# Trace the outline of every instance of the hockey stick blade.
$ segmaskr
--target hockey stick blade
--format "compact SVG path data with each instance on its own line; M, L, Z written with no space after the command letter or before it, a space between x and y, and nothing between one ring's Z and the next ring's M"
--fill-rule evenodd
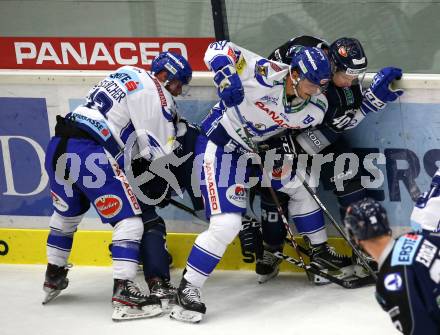
M368 285L374 283L374 278L371 276L360 278L356 277L351 279L341 279L322 271L316 266L312 264L306 265L302 263L298 260L294 258L284 254L280 252L271 253L276 257L305 270L311 273L322 277L328 280L333 283L338 285L344 288L349 289L357 288ZM371 280L366 279L371 277Z

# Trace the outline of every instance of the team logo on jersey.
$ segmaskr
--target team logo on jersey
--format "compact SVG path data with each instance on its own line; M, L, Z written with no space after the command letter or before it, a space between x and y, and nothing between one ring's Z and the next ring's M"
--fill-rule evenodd
M139 82L133 81L134 80L130 81L126 83L125 82L125 86L129 92L136 90L138 86Z
M384 284L385 288L389 291L397 291L401 290L403 285L403 281L400 274L398 273L391 273L386 276L384 280Z
M68 210L69 208L68 204L54 192L52 191L51 190L51 195L53 206L58 210L62 212L64 212Z
M402 265L408 265L412 264L415 255L418 247L422 240L422 238L420 235L412 234L406 234L400 237L396 242L392 255L391 262L391 266Z
M109 195L105 195L96 199L94 202L94 204L98 212L102 217L107 218L112 218L116 216L122 209L123 204L121 198L116 195L111 194Z
M242 208L246 208L246 203L245 190L244 186L239 184L236 184L231 186L227 189L226 196L229 202L238 207Z

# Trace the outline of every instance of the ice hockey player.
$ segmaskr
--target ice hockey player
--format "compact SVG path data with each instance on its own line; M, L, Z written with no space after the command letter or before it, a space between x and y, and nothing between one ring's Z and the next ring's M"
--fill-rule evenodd
M162 199L155 205L139 201L142 213L142 220L144 224L144 231L140 246L140 258L145 280L149 288L150 294L157 296L161 299L163 309L168 310L176 301L177 288L170 283L170 256L166 244L166 228L164 219L156 212L156 207L165 208L169 203L170 198L173 193L173 189L165 178L156 176L149 181L139 186L141 193L151 200ZM178 159L184 158L185 162L176 167L170 164L169 169L179 183L180 190L187 192L192 203L193 209L197 212L203 212L204 207L202 198L195 195L193 189L200 186L191 183L195 144L200 131L197 127L179 116L179 120L176 124L176 140L179 144L174 153ZM164 71L169 73L169 77L173 75L169 68L169 59L165 53L152 62L151 74L156 75ZM137 177L148 170L149 162L143 157L135 159L132 163L133 173Z
M172 310L171 317L182 321L197 322L201 320L207 309L201 300L200 289L221 259L227 247L238 233L242 224L242 215L246 210L246 202L245 183L248 179L249 167L248 161L254 151L254 143L258 143L287 129L298 129L318 125L322 120L327 107L327 102L321 91L330 78L330 63L320 48L303 48L294 55L290 65L272 62L228 41L220 41L210 44L205 55L205 64L215 73L214 78L220 100L203 121L201 127L204 134L199 137L196 146L196 155L203 159L201 188L207 216L210 221L209 228L198 236L189 256L186 268L178 290L178 305Z
M347 232L351 239L375 259L379 265L378 279L376 285L376 299L383 309L389 314L394 325L400 332L409 335L423 334L432 335L440 333L440 258L439 254L440 242L440 236L435 233L422 234L414 233L404 234L396 239L392 239L390 227L385 209L377 202L370 198L366 198L349 206L344 222Z
M327 51L332 67L332 79L324 93L328 100L328 109L322 124L299 133L288 133L278 139L270 139L265 143L270 148L278 148L278 153L296 155L304 153L311 155L334 153L333 160L321 166L320 181L332 188L338 199L339 205L344 211L349 204L366 196L366 191L361 184L361 168L357 173L346 168L334 177L334 161L339 154L352 152L349 143L341 136L344 131L358 125L368 113L380 111L389 102L393 101L404 92L400 90L393 91L389 86L392 81L401 77L403 72L399 69L389 67L381 70L375 77L372 85L363 93L361 83L367 68L367 58L360 42L353 38L339 38L329 46L324 40L309 36L303 36L290 40L272 53L269 58L286 63L291 60L291 53L304 46L317 46ZM293 220L299 233L311 244L311 261L323 269L334 271L352 265L352 260L348 257L337 253L327 242L327 236L322 212L314 201L309 211L299 211L294 207L295 201L291 196L278 192L278 196L285 211ZM286 231L271 196L262 189L261 194L262 230L265 251L261 258L257 256L256 271L260 284L278 275L280 260L271 254L283 249ZM257 236L258 232L254 227L248 232L242 230L240 237L247 236L247 252L258 251L261 247L252 245L251 233ZM312 280L317 284L327 283L320 278L313 276ZM290 144L289 152L285 151L286 143ZM340 175L342 179L340 183L336 180ZM337 184L341 184L342 190L337 188ZM257 243L261 238L254 237Z
M429 190L423 193L417 200L411 215L411 224L414 230L420 230L425 233L432 232L436 233L440 232L440 169L437 170L432 179Z
M154 316L162 313L160 301L157 297L144 295L133 282L136 274L143 228L140 207L132 180L128 179L126 161L130 162L136 152L149 161L167 160L180 145L176 142L177 112L173 97L182 93L182 86L190 82L192 74L191 68L185 57L165 51L153 60L153 68L159 61L166 70L151 73L133 66L121 67L92 88L85 104L63 117L58 116L55 132L47 148L45 165L49 178L54 211L50 221L50 231L47 243L48 264L43 288L47 294L44 304L51 300L67 287L68 258L71 250L74 234L83 216L92 203L103 222L113 226L112 253L114 273L113 304L113 321Z

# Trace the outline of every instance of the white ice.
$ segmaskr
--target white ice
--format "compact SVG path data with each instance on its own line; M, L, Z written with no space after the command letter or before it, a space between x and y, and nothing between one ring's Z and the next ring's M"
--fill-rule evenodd
M309 284L304 274L283 273L277 278L265 284L257 285L254 272L215 271L213 276L207 282L203 290L203 299L207 306L207 315L200 324L187 324L172 320L166 315L154 318L115 323L111 319L111 309L112 273L110 267L73 267L69 273L70 285L64 292L45 307L41 303L43 296L42 285L45 267L34 265L0 265L0 335L19 335L25 334L40 335L99 335L103 334L122 335L165 335L169 334L184 335L256 335L260 334L299 335L346 335L350 334L387 335L399 334L392 325L388 316L375 301L373 287L348 290L332 285L317 287ZM172 275L175 284L180 280L181 270L173 270Z

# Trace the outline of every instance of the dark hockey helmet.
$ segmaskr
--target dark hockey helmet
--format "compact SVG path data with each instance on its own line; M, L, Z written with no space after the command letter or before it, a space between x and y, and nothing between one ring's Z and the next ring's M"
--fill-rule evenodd
M165 85L171 81L175 79L180 81L184 85L188 85L192 78L192 69L190 65L186 59L182 56L178 54L166 51L161 53L152 61L151 70L152 74L156 74L163 70L167 71L168 75L167 81Z
M349 75L354 76L358 76L362 75L366 72L367 68L367 58L360 42L354 38L350 38L344 37L338 39L331 44L329 50L329 56L332 63L333 72L342 71Z
M292 71L295 70L299 73L300 79L307 79L314 84L320 86L326 86L330 80L331 74L331 68L329 60L323 50L316 47L299 47L292 55L292 60L290 66L290 73L292 76Z
M346 212L346 215L344 219L345 229L348 235L352 241L359 240L366 240L384 235L390 235L391 231L385 209L381 205L380 203L370 198L365 198L349 206Z

